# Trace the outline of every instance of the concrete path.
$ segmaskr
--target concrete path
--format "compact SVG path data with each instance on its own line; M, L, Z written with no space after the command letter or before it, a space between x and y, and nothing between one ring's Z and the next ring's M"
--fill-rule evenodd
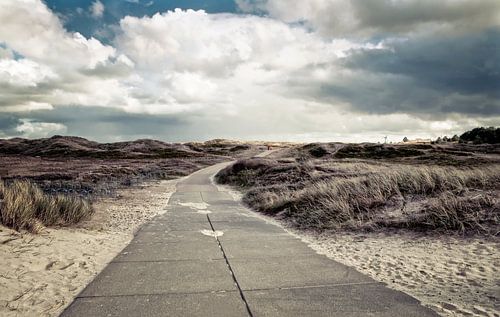
M235 202L228 193L219 191L210 181L211 176L228 163L213 166L197 172L178 184L176 193L171 197L166 214L157 217L151 222L143 226L131 243L87 286L70 306L63 312L62 316L299 316L437 316L432 311L422 306L410 296L390 289L353 269L317 254L299 240L288 234L280 228L253 216L252 212Z

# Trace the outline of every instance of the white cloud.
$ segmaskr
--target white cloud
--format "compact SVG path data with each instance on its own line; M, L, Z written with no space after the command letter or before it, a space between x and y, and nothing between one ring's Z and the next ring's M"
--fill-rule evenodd
M16 60L10 59L0 59L0 84L4 83L16 86L28 86L35 87L39 83L54 79L57 77L52 70L48 67L27 59Z
M91 15L95 18L99 18L103 16L105 8L102 2L98 0L95 0L91 5L89 9L91 13Z
M78 33L70 33L65 30L57 16L52 12L40 0L2 0L0 4L0 41L6 44L8 48L14 50L23 56L40 63L51 65L53 69L62 70L80 68L92 68L100 62L105 62L116 54L115 48L105 45L93 38L87 39Z
M5 48L1 46L0 47L0 60L3 59L10 59L14 58L14 54L13 54L12 50L8 49L9 48Z
M257 62L269 68L297 69L311 63L326 62L332 55L336 44L327 43L300 27L293 27L275 20L253 16L242 16L223 14L208 14L203 11L183 10L177 10L142 18L127 17L122 20L120 25L123 32L116 42L119 49L125 52L141 69L152 70L161 67L176 71L198 71L210 76L229 76L238 66L246 63ZM352 48L355 44L344 41L344 50Z
M217 85L208 79L196 73L175 73L172 75L168 75L166 79L170 82L170 86L172 91L172 95L179 103L202 102L212 99L217 89Z
M26 112L40 110L53 110L53 106L52 105L48 103L42 102L29 101L29 102L22 104L0 107L0 112L10 112L14 113L19 112Z
M52 12L40 0L0 0L0 42L6 46L9 51L15 50L22 58L14 59L14 54L9 54L0 60L0 107L7 109L24 109L32 102L39 102L54 105L71 104L94 105L119 107L123 104L122 100L127 98L127 88L120 84L118 78L126 78L134 66L132 61L123 54L118 54L112 46L104 45L94 37L88 39L78 33L70 33L65 30L57 16ZM8 88L9 86L26 87L31 89Z
M56 134L62 134L66 133L67 129L65 125L57 123L42 122L38 122L28 119L21 119L21 124L16 127L16 131L20 133L25 137L30 138L40 138L45 137Z
M369 49L375 45L357 43L346 40L325 41L319 37L299 27L292 27L282 22L262 17L222 14L208 14L204 11L182 10L178 9L149 17L125 17L120 24L122 32L115 42L117 49L131 58L135 65L135 70L141 79L130 89L141 96L140 104L133 102L127 107L127 111L147 111L157 113L172 113L172 111L208 111L214 114L218 112L231 113L240 113L246 106L261 102L261 108L265 107L267 97L286 92L285 86L292 72L311 65L332 63L340 57L348 55L350 50L363 47ZM272 89L273 93L266 93L267 89Z

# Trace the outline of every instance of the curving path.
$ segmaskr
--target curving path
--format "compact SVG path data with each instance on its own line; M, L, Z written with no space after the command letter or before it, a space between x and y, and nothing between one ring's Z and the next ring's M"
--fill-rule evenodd
M228 193L220 191L211 182L210 177L229 163L223 163L196 172L178 184L176 193L172 195L167 208L168 212L142 227L129 245L82 291L71 305L63 312L62 316L336 316L437 316L434 312L420 305L418 301L403 293L392 290L353 269L317 254L299 240L288 234L280 228L253 216L252 212L234 200Z

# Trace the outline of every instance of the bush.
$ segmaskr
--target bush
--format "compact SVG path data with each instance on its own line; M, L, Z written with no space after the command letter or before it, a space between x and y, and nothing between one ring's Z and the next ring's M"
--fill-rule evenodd
M464 133L460 136L460 142L472 142L478 144L487 143L492 144L496 144L500 143L500 128L488 127L489 128L480 127Z
M450 192L445 192L429 202L420 214L413 215L407 223L409 227L419 227L431 229L448 230L458 231L462 233L471 232L488 232L488 228L492 226L498 225L500 218L499 210L495 210L495 203L494 199L488 196L480 195L476 197L460 197Z
M220 171L216 176L215 174L215 179L218 183L225 184L231 184L239 186L248 186L252 185L255 178L256 174L277 165L276 161L267 159L259 158L255 158L251 159L242 159Z
M34 232L38 231L42 226L59 225L68 225L76 223L90 216L94 211L89 201L76 196L69 196L60 194L55 196L44 194L38 186L28 181L22 180L15 180L10 184L6 184L0 180L0 199L2 200L0 206L0 223L16 230L24 229Z
M323 147L318 145L318 146L315 147L310 149L309 152L313 157L320 158L330 153Z

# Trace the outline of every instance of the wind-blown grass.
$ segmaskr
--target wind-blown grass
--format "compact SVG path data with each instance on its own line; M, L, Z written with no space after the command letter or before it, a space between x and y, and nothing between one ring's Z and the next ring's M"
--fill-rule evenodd
M18 230L25 229L29 231L35 232L44 226L59 225L68 225L77 223L91 215L94 211L90 202L79 197L59 194L57 195L47 195L34 183L24 180L16 180L9 184L7 184L0 180L0 221L3 225Z
M498 233L500 214L495 192L500 186L500 169L495 166L483 166L474 168L462 169L456 167L416 166L397 164L376 164L349 162L330 162L320 161L288 162L260 159L240 161L220 172L216 178L219 182L243 187L246 191L244 202L258 211L283 218L298 228L323 230L341 228L374 229L384 227L403 228L415 230L434 230L465 232Z

